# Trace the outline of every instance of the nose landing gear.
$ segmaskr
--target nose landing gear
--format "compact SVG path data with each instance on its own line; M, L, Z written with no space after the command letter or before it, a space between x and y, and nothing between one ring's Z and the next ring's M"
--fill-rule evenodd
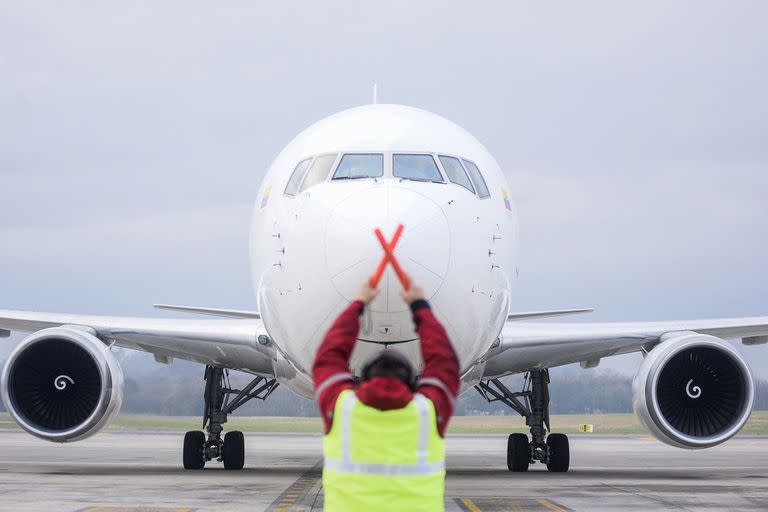
M535 370L526 375L523 391L513 392L497 379L481 382L475 388L489 402L500 401L525 418L531 434L530 442L526 434L514 433L509 436L507 450L507 465L509 470L515 472L527 471L531 463L539 462L545 464L550 472L566 472L569 468L569 442L566 434L550 433L549 408L549 370Z
M244 467L245 446L243 433L239 431L228 432L222 439L223 424L227 422L228 415L252 399L266 399L279 384L275 380L260 376L255 378L241 390L230 388L228 371L220 367L206 366L205 375L206 384L204 394L205 403L203 425L208 435L201 431L190 431L185 434L183 450L183 464L185 469L202 469L207 461L214 460L222 461L226 470L240 470ZM230 400L229 395L237 395Z

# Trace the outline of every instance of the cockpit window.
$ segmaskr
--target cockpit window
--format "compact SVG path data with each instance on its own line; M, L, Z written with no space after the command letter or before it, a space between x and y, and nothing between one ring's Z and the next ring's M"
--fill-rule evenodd
M301 186L300 192L302 192L310 187L322 182L325 181L336 159L337 154L329 154L316 157Z
M303 178L306 170L313 158L308 158L298 163L291 175L284 191L284 194L290 196L295 196Z
M485 198L490 196L490 194L484 179L477 166L473 162L463 159L461 159L470 176L478 193L479 198Z
M417 181L423 181L440 183L444 183L444 179L440 173L432 155L424 154L393 154L393 177Z
M374 178L383 176L383 154L344 154L333 176L333 180L346 179Z
M438 157L450 181L465 188L474 194L475 192L470 180L460 162L458 158L441 155Z

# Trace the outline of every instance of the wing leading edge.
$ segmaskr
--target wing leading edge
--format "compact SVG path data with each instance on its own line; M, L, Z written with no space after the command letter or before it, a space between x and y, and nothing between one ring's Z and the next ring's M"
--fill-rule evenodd
M665 333L692 331L725 339L741 338L746 345L768 343L768 316L741 318L654 322L602 323L558 323L508 322L503 329L500 342L495 344L482 359L486 362L483 378L492 378L508 374L581 362L587 367L594 366L600 358L639 351L657 344Z
M260 335L267 334L262 321L255 319L228 320L224 319L210 320L164 319L132 317L117 317L0 310L0 333L11 331L34 332L42 329L69 325L90 327L96 331L98 337L106 343L112 343L120 347L150 352L162 360L173 358L194 361L202 364L220 366L255 373L268 375L273 373L272 360L276 358L274 342L264 346L257 341Z
M247 319L261 319L259 312L255 311L236 310L204 307L188 306L161 304L154 304L153 307L159 309L175 311L180 312L232 318Z
M594 311L592 308L587 308L583 309L550 310L545 311L525 312L508 313L507 321L514 321L534 319L554 317L579 314L590 313Z

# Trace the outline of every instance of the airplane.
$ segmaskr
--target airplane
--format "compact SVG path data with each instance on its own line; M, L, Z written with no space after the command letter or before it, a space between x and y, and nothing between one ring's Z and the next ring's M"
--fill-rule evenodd
M741 339L745 345L768 344L768 317L625 323L549 323L530 320L587 312L591 309L511 312L510 300L518 278L518 224L505 173L483 144L457 124L424 110L401 105L376 103L341 111L306 128L277 155L263 179L254 205L250 235L250 259L256 311L158 304L160 309L220 317L191 319L130 318L0 310L0 336L9 337L11 330L32 333L13 350L2 371L0 392L9 414L24 430L44 440L63 443L84 439L105 427L119 411L123 396L123 374L112 347L145 351L165 365L178 358L205 365L203 430L185 433L182 464L188 469L202 469L208 461L221 461L226 469L238 470L244 466L244 436L238 431L223 432L228 416L251 399L266 399L279 384L304 397L314 397L310 371L314 354L332 320L352 301L357 286L373 273L383 254L373 231L379 227L388 239L400 223L405 227L394 253L413 281L422 285L437 317L444 324L461 363L461 393L475 389L488 400L502 404L524 417L531 434L511 433L507 443L507 467L513 472L527 471L531 463L542 463L552 472L566 472L570 464L569 439L551 430L549 410L549 368L575 363L590 369L606 357L638 351L645 355L632 384L633 407L643 425L659 440L684 449L713 447L736 435L750 416L754 399L753 377L746 361L725 339ZM390 267L379 284L381 292L365 311L350 368L359 376L362 362L379 350L400 350L420 369L423 365L409 310L399 297L400 285ZM245 372L254 378L240 390L230 387L229 370ZM511 374L526 374L521 390L511 390L500 379Z

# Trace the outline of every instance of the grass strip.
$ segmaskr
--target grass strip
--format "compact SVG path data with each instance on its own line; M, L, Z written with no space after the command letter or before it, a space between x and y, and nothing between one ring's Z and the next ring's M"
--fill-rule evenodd
M552 415L551 420L552 431L566 433L578 433L580 424L592 424L594 434L646 434L633 413L616 414ZM320 418L292 417L242 417L232 416L225 426L225 430L240 430L246 432L269 432L322 433L322 424ZM191 417L125 414L120 414L106 431L170 430L175 431L198 430L202 428L201 417ZM512 432L528 432L523 419L517 416L457 416L452 419L448 432L456 434L508 434ZM768 411L755 411L740 433L750 435L768 435ZM0 413L0 429L11 429L18 428L7 413Z

